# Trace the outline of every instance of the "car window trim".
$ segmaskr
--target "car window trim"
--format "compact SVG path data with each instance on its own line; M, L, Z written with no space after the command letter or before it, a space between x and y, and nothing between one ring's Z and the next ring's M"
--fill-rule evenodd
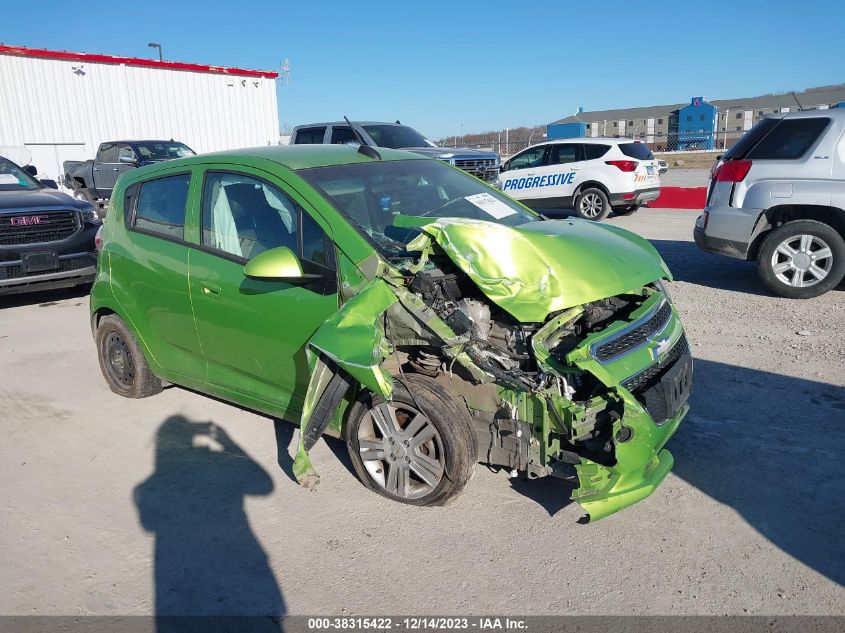
M136 224L138 200L139 202L142 187L146 183L171 177L189 175L188 189L188 193L185 204L185 220L188 216L188 205L190 197L190 190L194 175L192 170L182 171L168 172L156 175L155 177L136 181L128 185L124 191L124 197L126 192L131 187L137 185L138 189L133 198L131 217L127 226L127 230L141 234L165 240L169 242L186 246L192 245L185 240L185 235L186 223L183 219L183 234L182 238L167 235L146 229L137 227Z
M324 242L328 241L334 250L335 244L329 234L312 215L305 210L301 205L283 190L266 179L256 175L228 168L224 169L204 168L201 181L199 206L200 210L198 219L199 225L199 240L197 244L189 243L188 246L209 254L214 255L244 265L250 260L204 244L205 196L207 178L209 174L221 173L247 177L261 182L279 191L294 205L297 213L297 249L296 256L303 262L321 269L327 272L337 273L337 266L330 268L304 258L303 254L303 236L300 228L302 224L301 219L303 214L307 214L323 233ZM337 252L333 259L337 262Z

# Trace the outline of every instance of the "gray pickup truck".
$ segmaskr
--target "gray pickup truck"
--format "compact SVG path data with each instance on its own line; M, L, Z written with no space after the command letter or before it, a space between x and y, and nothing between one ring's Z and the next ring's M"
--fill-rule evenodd
M194 151L181 142L154 140L140 140L136 141L111 141L102 143L99 147L95 159L84 161L67 161L63 163L64 185L77 192L84 198L93 203L108 199L120 174L135 168L172 159L195 155Z
M439 147L412 128L399 122L391 123L366 121L362 122L353 122L369 145L394 149L403 149L449 163L465 171L482 180L492 183L498 177L500 161L498 155L494 151L464 148L449 148ZM334 144L357 143L358 141L349 124L343 120L334 122L318 123L297 126L293 129L290 144Z

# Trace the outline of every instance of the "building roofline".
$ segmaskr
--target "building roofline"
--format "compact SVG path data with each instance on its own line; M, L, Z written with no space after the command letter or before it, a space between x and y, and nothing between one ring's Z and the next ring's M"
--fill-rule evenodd
M274 79L278 77L278 72L273 71L253 70L234 67L215 66L173 61L161 61L141 58L117 56L94 53L59 51L0 44L0 54L4 54L24 57L70 61L82 61L96 63L119 64L131 66L183 71Z

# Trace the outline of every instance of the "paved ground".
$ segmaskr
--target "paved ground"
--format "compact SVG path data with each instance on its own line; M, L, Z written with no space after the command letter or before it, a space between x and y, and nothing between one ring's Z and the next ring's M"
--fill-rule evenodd
M179 388L139 402L111 395L101 378L88 328L86 296L57 292L0 300L0 398L3 437L0 453L0 614L133 614L207 612L319 614L438 613L587 614L845 614L845 489L841 467L845 439L845 288L805 303L766 296L751 265L700 253L689 240L695 212L643 210L633 216L609 220L651 238L677 276L671 289L685 321L697 363L691 414L670 445L677 468L653 496L634 507L589 526L575 523L582 514L558 480L519 483L480 467L464 496L446 509L414 509L391 503L364 489L350 473L344 447L338 441L320 442L313 453L324 484L313 494L297 486L290 477L292 427ZM225 454L195 446L210 421L217 425Z

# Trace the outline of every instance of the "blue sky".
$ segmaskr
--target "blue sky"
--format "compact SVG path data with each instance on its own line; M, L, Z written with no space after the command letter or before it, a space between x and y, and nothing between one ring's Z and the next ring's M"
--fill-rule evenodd
M69 10L67 1L40 0L31 12L6 13L0 23L0 43L144 57L157 55L146 43L161 42L166 60L277 70L284 56L292 61L292 85L277 87L281 123L291 125L343 117L403 121L434 138L467 132L546 123L573 113L579 105L588 110L682 102L695 95L724 99L845 82L845 54L840 29L845 20L845 2L831 0L803 2L665 2L661 1L549 2L494 1L358 2L251 0L212 2L146 0L92 3L84 10Z

